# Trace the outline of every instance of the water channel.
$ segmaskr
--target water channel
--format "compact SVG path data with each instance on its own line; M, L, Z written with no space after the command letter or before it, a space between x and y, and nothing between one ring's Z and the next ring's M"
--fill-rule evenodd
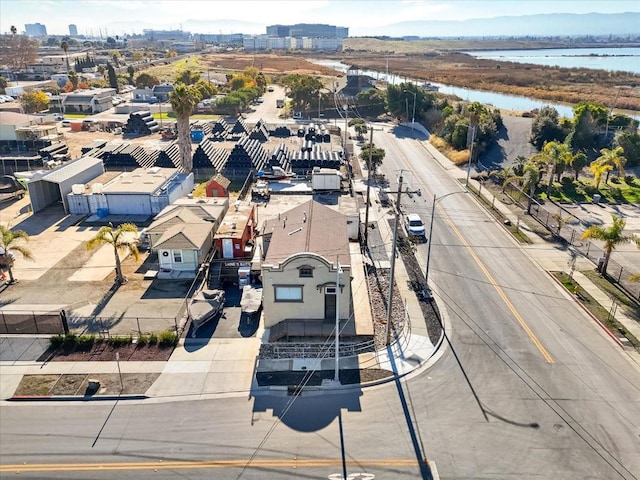
M464 100L471 102L475 101L502 109L517 111L528 111L545 106L550 106L556 109L560 116L573 118L573 105L562 104L526 97L459 87L430 82L439 87L439 92L454 95ZM424 84L424 80L413 79L406 77L401 77L392 73L387 73L368 70L359 70L360 74L369 76L378 80L384 80L391 84L396 85L403 83L414 83L418 85ZM319 59L312 59L311 62L320 65L345 73L351 66L333 60ZM635 119L640 120L640 115L630 115ZM612 94L612 103L615 98Z

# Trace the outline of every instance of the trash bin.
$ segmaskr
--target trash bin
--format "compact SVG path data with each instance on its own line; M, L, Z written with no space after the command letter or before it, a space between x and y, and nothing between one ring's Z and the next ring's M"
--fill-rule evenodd
M592 203L595 204L599 204L599 203L601 199L601 195L599 194L594 194L593 197Z

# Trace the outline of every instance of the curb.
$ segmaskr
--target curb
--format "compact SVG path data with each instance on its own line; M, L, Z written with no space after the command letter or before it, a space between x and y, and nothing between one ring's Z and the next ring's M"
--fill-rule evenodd
M604 330L606 334L610 337L622 348L626 347L615 334L594 315L583 305L581 301L575 298L575 296L570 293L561 282L559 282L551 272L547 271L545 272L562 288L564 292L571 296L575 303L593 320Z
M131 395L115 395L93 396L13 396L5 400L7 401L16 402L28 402L51 401L65 402L68 401L80 401L84 402L95 401L106 401L129 400L143 400L151 398L143 394L133 394Z

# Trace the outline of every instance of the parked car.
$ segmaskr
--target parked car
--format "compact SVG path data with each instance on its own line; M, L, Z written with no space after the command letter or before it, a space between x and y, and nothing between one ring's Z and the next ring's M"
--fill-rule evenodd
M71 121L69 120L62 120L61 125L63 127L67 127L67 128L71 126Z
M273 86L269 86L267 90L269 91L267 92L272 92L274 91L274 87Z
M414 213L410 213L405 216L405 229L407 233L411 237L425 237L425 226L422 220L418 214Z
M60 121L64 120L64 115L60 114L54 114L54 120L56 121Z

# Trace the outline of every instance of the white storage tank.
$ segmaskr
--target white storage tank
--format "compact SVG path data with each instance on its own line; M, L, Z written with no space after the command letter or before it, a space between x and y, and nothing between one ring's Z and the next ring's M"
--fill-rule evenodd
M75 195L80 195L84 193L84 184L73 184L72 187L72 193Z
M105 186L101 183L94 183L92 186L92 193L95 194L102 194L103 192L103 186Z

